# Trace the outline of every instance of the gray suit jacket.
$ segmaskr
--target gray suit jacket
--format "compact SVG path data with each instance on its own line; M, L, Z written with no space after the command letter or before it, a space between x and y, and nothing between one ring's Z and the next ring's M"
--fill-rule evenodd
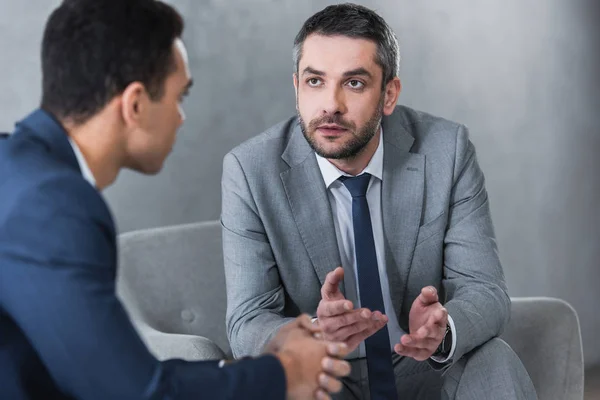
M498 254L482 172L476 160L475 151L464 126L398 105L392 115L383 119L384 141L384 168L382 186L382 207L386 263L391 295L401 328L407 332L409 309L423 286L432 285L439 289L444 304L455 323L457 342L454 360L501 333L509 318L510 303ZM227 312L227 333L235 356L257 355L278 328L303 311L314 316L320 300L320 289L327 274L341 264L332 214L324 182L313 152L303 136L295 116L244 143L225 155L222 182L222 210L223 240L228 303ZM348 297L349 289L347 280L342 289Z

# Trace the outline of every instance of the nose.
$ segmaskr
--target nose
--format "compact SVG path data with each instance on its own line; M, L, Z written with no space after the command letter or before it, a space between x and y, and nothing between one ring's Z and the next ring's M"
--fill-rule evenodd
M346 114L347 110L345 102L345 94L342 88L336 86L326 91L326 97L322 111L322 113L327 115L342 114Z

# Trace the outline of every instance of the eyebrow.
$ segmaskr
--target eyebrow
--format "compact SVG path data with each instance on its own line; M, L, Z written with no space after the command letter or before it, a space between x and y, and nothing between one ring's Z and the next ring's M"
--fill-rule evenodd
M347 71L343 74L344 77L357 76L365 76L371 78L372 78L372 74L364 68L360 67L353 70Z
M343 77L358 76L365 76L371 78L373 77L371 73L364 68L360 67L343 73ZM307 74L311 74L319 76L325 76L326 74L325 72L317 70L309 66L304 69L302 73L303 75Z
M305 68L302 73L303 75L308 74L312 74L320 76L324 76L326 75L325 72L317 70L309 66Z

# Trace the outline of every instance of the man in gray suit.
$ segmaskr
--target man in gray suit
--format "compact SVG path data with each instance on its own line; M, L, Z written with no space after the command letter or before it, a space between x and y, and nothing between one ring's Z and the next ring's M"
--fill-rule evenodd
M384 399L396 398L533 399L537 396L525 368L510 347L499 338L510 316L510 303L498 255L483 177L465 126L396 104L401 88L398 76L399 52L395 34L380 16L365 7L345 4L328 7L308 19L296 37L294 51L297 116L281 123L232 150L225 158L222 185L222 218L228 301L227 330L235 357L259 354L271 336L301 312L311 313L327 339L345 341L350 347L353 370L339 398Z

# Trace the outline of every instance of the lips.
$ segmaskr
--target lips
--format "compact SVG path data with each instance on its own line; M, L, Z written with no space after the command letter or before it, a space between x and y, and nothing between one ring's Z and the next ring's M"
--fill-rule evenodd
M333 124L323 124L325 125L321 125L316 129L319 131L325 136L339 136L343 134L348 130L346 129L341 126Z

